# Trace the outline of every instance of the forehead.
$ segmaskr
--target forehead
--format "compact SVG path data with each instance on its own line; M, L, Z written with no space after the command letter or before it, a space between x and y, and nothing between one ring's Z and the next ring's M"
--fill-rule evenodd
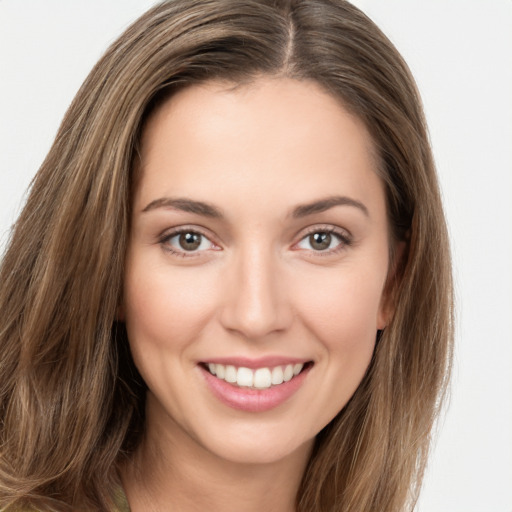
M137 201L149 201L159 194L197 195L206 200L232 191L231 196L242 200L284 202L283 192L290 201L305 202L314 194L326 195L330 191L340 193L348 192L361 198L372 190L382 193L380 181L376 174L377 164L372 140L363 122L346 110L338 99L327 93L316 82L277 78L263 78L249 84L238 86L224 82L213 81L184 88L164 102L150 117L143 132L140 163L141 179L136 193Z
M363 122L355 115L350 113L343 100L327 92L321 84L309 79L300 80L267 76L263 76L253 81L241 84L222 80L213 80L180 88L157 107L146 123L141 143L148 148L156 138L155 131L159 131L164 123L168 124L169 117L175 119L175 125L181 124L180 131L190 127L200 135L199 129L206 131L213 129L218 131L223 123L227 129L240 128L239 137L253 135L256 128L265 131L271 127L276 131L280 129L289 135L288 140L293 141L293 136L308 136L317 131L319 125L323 126L323 135L330 131L333 136L337 135L346 137L349 131L360 131L358 135L364 137L368 152L373 156L375 152L373 142Z

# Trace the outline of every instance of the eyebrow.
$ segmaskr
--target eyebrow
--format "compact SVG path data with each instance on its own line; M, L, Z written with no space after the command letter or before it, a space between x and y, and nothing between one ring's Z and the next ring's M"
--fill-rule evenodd
M222 211L218 208L210 203L184 198L178 198L164 197L151 201L141 212L146 212L161 208L170 208L211 218L218 219L224 218ZM358 209L368 217L369 213L367 207L361 202L346 196L332 196L305 204L299 205L294 208L288 216L298 219L311 215L324 212L336 206L350 206Z
M318 200L302 205L295 207L292 212L292 218L301 218L310 215L326 211L336 206L352 206L362 211L368 218L369 214L367 207L361 202L346 196L333 196Z
M211 218L223 218L223 215L220 209L208 203L184 198L175 198L164 197L155 200L149 203L141 212L146 212L161 208L168 208L180 210L185 212L192 213Z

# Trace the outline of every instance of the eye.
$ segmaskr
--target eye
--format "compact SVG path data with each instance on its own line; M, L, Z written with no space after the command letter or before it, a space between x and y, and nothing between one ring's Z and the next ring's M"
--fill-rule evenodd
M311 232L301 239L301 240L297 245L298 248L317 252L334 253L351 244L351 241L348 235L344 233L341 233L331 228L327 229L317 229Z
M175 231L163 237L160 242L164 248L172 253L182 256L192 256L202 251L218 248L217 246L203 234L193 230L187 229L185 230Z

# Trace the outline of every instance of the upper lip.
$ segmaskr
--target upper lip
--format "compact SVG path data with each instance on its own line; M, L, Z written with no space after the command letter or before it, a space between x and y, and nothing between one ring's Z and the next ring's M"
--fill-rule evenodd
M285 366L291 364L295 364L299 363L304 364L311 361L312 359L283 356L279 356L268 356L255 358L241 357L220 357L210 358L200 361L205 364L213 363L214 364L231 365L237 367L244 367L254 369L268 367Z

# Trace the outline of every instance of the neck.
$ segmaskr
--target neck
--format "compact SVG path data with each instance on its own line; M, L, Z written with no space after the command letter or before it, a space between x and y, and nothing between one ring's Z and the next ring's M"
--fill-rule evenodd
M214 512L233 512L238 511L253 512L294 512L296 508L296 495L311 451L312 441L280 460L254 464L226 460L202 447L181 430L173 430L172 435L157 428L149 428L135 456L122 470L122 480L132 512L156 512L174 510L185 512L207 511Z

